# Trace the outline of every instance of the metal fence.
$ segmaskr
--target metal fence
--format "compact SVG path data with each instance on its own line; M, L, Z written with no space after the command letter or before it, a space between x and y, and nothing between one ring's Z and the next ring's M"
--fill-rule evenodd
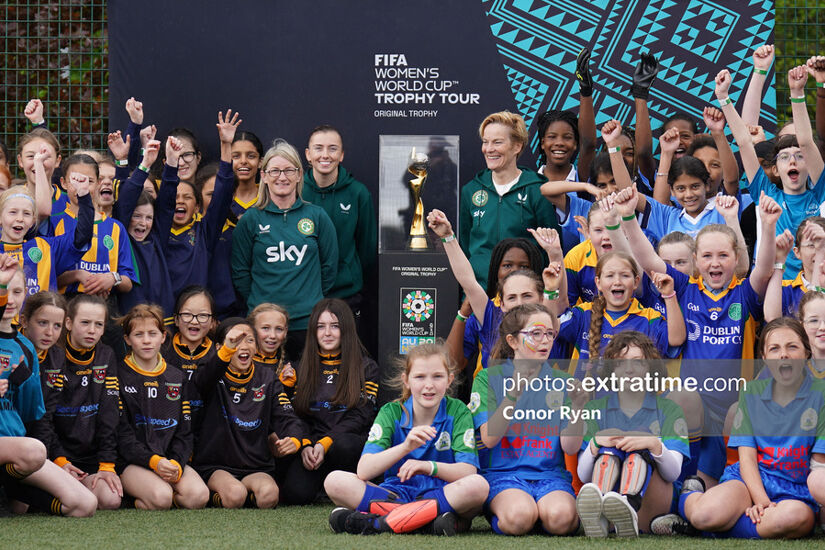
M73 0L41 1L9 0L0 5L0 39L2 43L2 62L0 66L0 117L4 129L0 138L13 150L20 135L28 131L31 126L21 114L29 98L39 98L44 102L46 119L50 129L56 133L67 151L82 148L104 149L108 115L108 56L105 0ZM780 125L791 118L786 74L788 69L805 61L809 56L825 53L825 0L776 0L776 85L778 121ZM810 86L809 103L813 116L814 88Z
M0 137L12 151L20 135L26 133L31 126L22 113L29 99L38 98L44 103L47 124L60 140L65 151L83 148L104 149L108 115L108 61L105 1L72 0L50 1L35 1L9 0L1 5L0 36L2 43L2 61L0 65L0 87L3 91L0 101L0 119L3 123L3 133Z
M825 0L776 0L776 24L775 28L777 116L779 126L792 119L787 78L787 71L795 66L802 64L812 55L825 55ZM808 86L808 103L812 121L814 117L815 89L811 79Z

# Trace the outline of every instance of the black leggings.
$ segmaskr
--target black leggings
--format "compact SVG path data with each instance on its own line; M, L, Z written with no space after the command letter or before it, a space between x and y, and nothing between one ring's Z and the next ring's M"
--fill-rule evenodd
M338 437L325 455L323 463L317 470L308 470L304 467L300 452L276 461L276 469L281 501L290 504L312 504L323 486L323 482L328 473L334 470L343 470L351 472L355 472L366 438L363 434L343 434Z

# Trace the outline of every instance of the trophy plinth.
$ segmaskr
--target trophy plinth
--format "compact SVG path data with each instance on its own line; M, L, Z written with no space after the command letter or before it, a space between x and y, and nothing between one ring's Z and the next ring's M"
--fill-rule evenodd
M408 171L415 177L409 183L415 206L413 218L410 230L407 248L414 251L429 250L430 248L429 242L424 221L424 207L421 199L421 195L427 175L429 159L427 155L422 153L416 153L414 148L413 148L408 167Z

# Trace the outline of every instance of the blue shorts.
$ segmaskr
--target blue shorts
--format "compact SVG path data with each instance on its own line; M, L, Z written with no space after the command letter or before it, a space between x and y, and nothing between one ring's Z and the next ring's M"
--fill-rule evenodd
M776 475L760 466L759 467L760 477L766 493L772 502L778 502L784 500L796 500L801 501L808 505L812 510L814 515L818 514L820 506L812 496L809 491L806 483L796 483ZM736 480L744 483L741 477L740 470L740 465L738 462L725 469L724 473L720 479L720 484L726 481Z
M530 480L524 479L517 474L501 474L490 476L484 475L490 486L488 498L484 506L489 506L495 496L507 489L517 489L527 493L536 501L554 491L565 491L575 498L575 493L571 485L572 475L567 471L549 471L550 476L542 479Z
M723 436L711 435L703 436L700 443L700 448L697 466L698 471L702 472L715 479L719 479L723 473L727 460L727 454Z
M407 503L424 498L436 498L429 496L429 493L434 492L448 484L442 480L436 480L441 482L440 486L434 483L428 485L430 486L422 487L410 484L400 483L390 483L384 482L378 486L398 495L397 502Z

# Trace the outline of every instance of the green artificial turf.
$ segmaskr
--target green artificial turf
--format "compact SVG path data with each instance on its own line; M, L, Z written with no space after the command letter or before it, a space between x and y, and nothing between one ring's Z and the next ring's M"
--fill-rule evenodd
M485 520L476 518L471 533L449 538L418 535L387 535L373 536L335 535L328 529L327 518L331 505L317 505L302 507L283 507L267 511L210 509L199 511L144 512L132 509L98 513L94 518L80 520L37 515L0 519L0 548L5 550L39 548L96 550L103 549L197 548L256 549L283 548L336 550L353 548L359 550L405 548L459 549L463 550L552 548L556 550L573 549L578 550L616 548L663 550L743 548L762 547L773 550L777 544L784 548L800 548L825 547L822 537L790 542L768 542L644 536L639 539L623 539L595 540L582 537L545 537L541 536L505 537L492 534Z

